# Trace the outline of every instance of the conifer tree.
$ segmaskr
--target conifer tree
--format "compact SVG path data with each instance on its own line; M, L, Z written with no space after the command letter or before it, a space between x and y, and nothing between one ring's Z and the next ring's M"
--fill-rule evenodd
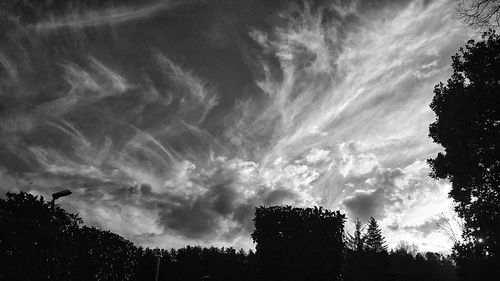
M347 248L351 250L356 252L360 252L363 251L364 247L364 236L362 232L364 228L364 227L359 219L356 219L355 224L355 230L353 234L348 233L346 239L346 244Z
M387 246L385 243L385 239L382 235L382 232L376 220L372 217L371 216L368 226L367 232L364 236L365 249L369 251L380 252L386 252L387 250Z

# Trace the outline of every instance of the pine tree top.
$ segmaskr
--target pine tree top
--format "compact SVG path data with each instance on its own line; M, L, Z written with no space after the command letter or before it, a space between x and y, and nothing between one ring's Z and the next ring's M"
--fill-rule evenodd
M365 246L368 251L383 252L387 251L387 246L381 230L376 220L372 217L371 217L369 222L367 231L364 237Z

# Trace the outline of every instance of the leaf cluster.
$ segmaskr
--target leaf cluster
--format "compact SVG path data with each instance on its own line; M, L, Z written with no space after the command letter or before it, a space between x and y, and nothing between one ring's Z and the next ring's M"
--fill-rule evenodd
M252 237L256 244L256 253L263 276L263 280L334 280L340 278L339 272L343 262L343 229L345 216L339 212L334 212L321 208L297 208L289 206L281 206L265 207L261 206L256 209L254 221L255 227Z
M431 176L437 179L449 179L453 185L450 195L457 204L456 209L459 216L465 220L465 235L483 239L491 246L492 253L500 253L498 250L500 238L500 155L499 151L500 135L500 37L493 31L483 34L483 40L478 42L471 40L452 59L453 74L446 84L441 83L435 86L433 99L430 106L436 115L436 121L430 125L429 136L437 143L444 147L445 151L440 153L433 159L427 160L432 170Z

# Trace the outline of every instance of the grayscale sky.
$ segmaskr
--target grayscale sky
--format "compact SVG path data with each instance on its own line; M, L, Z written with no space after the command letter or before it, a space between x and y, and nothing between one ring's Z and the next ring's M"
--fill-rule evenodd
M128 5L56 17L31 24L12 23L2 27L0 38L0 188L2 192L23 190L45 196L62 189L72 189L73 195L59 200L63 207L80 214L86 223L114 231L141 245L170 248L193 244L253 248L250 238L254 206L285 204L300 206L322 206L347 213L349 230L355 217L366 221L371 215L379 221L388 244L393 247L401 240L417 244L421 250L448 251L452 243L434 227L442 213L448 214L453 202L448 198L449 182L430 179L426 160L442 149L428 138L428 127L435 117L429 107L435 83L449 79L451 58L471 35L456 17L455 2L446 0L424 1L309 1L223 0L165 1L138 1L135 6Z

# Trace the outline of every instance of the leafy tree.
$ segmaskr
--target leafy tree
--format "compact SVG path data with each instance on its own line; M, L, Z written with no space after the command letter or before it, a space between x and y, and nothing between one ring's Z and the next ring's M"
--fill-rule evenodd
M53 206L42 197L38 197L24 192L19 193L7 193L6 198L0 198L0 272L0 280L127 280L131 280L136 263L138 251L132 242L128 241L116 234L91 227L81 226L82 221L77 215L69 213L57 205Z
M434 97L430 106L437 116L436 121L430 125L429 135L437 143L444 147L445 152L439 153L436 158L427 160L432 170L431 176L438 179L448 179L452 184L450 195L457 204L455 209L460 217L465 220L465 227L464 236L469 243L476 244L480 242L481 251L471 251L476 254L482 252L488 255L487 260L495 260L499 265L500 243L500 154L498 149L500 139L500 37L493 31L483 34L483 40L478 42L470 39L465 48L460 48L460 53L452 57L453 74L446 84L441 83L435 86Z
M457 273L461 280L487 280L491 279L491 276L498 276L498 264L496 260L489 257L489 254L484 244L471 242L466 242L454 245L454 259L457 265Z
M386 252L387 250L387 246L385 243L385 239L382 235L382 232L376 220L372 217L371 217L369 222L367 231L364 237L365 245L366 250L374 252Z
M256 209L254 221L255 229L251 236L256 244L256 254L262 273L262 280L304 280L341 280L340 271L343 261L343 243L342 238L345 216L339 212L334 212L320 208L296 208L289 206L283 206L265 207L261 206Z
M82 221L77 215L71 214L56 205L52 208L49 202L44 201L43 197L38 197L24 192L19 193L7 193L5 198L0 198L0 280L71 280L71 270L75 265L76 258L75 236Z
M405 241L400 241L393 252L395 254L410 255L414 257L415 257L418 252L418 246L414 244L411 244Z
M157 255L161 256L159 274L159 281L200 281L204 277L211 277L207 280L228 281L248 281L259 280L255 275L256 269L253 261L254 255L251 251L247 254L244 250L237 251L232 248L215 248L217 247L204 248L197 246L188 246L177 250L173 249L169 251L161 249L141 249L141 255L139 258L139 263L135 271L135 275L133 280L154 280L156 268L155 260Z
M359 252L364 250L365 240L365 238L362 232L364 228L360 220L356 218L355 225L355 230L353 234L348 233L346 239L346 246L348 250Z
M117 280L131 280L133 276L137 262L139 251L133 243L114 233L102 230L92 227L83 226L77 233L76 238L77 241L76 266L73 270L74 276L80 280Z

